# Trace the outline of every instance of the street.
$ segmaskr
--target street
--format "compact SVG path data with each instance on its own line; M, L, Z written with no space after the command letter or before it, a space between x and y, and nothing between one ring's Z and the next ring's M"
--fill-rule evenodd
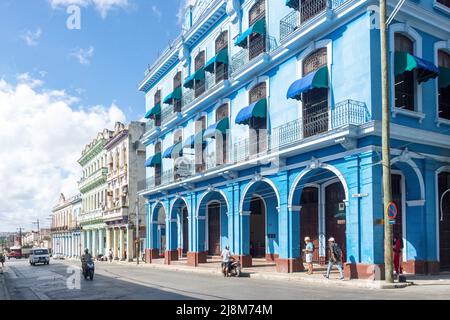
M77 261L51 261L50 265L30 266L27 260L12 260L5 263L4 275L11 300L108 300L112 299L127 300L189 300L193 299L210 300L237 300L248 299L252 300L305 299L321 300L334 299L366 299L370 300L381 299L391 300L396 299L450 299L450 286L448 282L440 284L411 286L407 288L383 290L352 288L283 281L243 278L226 278L216 275L177 272L149 268L144 265L122 264L96 262L96 273L93 281L80 279L78 288L70 288L71 284L67 285L67 279L73 276L73 267L79 265Z

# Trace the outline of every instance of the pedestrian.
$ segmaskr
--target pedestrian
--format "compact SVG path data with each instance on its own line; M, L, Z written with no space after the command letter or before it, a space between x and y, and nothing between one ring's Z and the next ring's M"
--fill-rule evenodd
M400 259L401 259L403 247L403 242L401 237L400 237L397 232L394 236L393 242L394 260L394 270L396 275L402 274L403 272Z
M112 263L113 257L113 253L112 249L109 249L109 259L110 263Z
M328 259L329 259L328 263L327 274L323 276L328 279L333 265L335 265L339 271L340 275L339 281L340 280L344 280L344 278L342 264L341 260L342 256L342 251L338 244L336 243L334 238L332 236L328 241Z
M304 240L306 245L304 250L303 250L305 253L305 257L307 265L308 271L308 275L314 274L313 273L313 265L312 261L313 259L314 245L311 241L310 237L305 237L305 239Z
M225 246L225 247L221 254L222 260L222 269L224 276L224 277L228 277L229 275L231 261L232 255L230 251L228 246Z
M4 252L0 252L0 261L2 265L2 269L4 267L5 257L3 253Z

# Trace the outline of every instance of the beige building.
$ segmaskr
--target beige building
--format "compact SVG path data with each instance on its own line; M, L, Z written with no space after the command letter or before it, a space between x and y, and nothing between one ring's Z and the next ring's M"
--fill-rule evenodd
M131 122L127 127L121 123L116 123L114 132L111 138L105 145L108 172L107 177L106 208L104 213L103 220L106 225L106 252L112 250L114 258L120 260L131 260L136 257L136 223L138 223L142 238L145 237L145 222L144 199L138 199L137 193L138 189L137 184L138 179L145 176L145 170L144 166L145 158L145 149L139 141L145 130L145 124L140 122ZM139 218L140 222L136 222L136 211L139 210Z

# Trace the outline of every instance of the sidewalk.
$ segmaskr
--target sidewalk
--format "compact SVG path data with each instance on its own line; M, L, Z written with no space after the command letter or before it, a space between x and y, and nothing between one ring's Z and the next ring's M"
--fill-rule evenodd
M0 267L0 301L6 300L10 300L10 296L6 286L5 277L4 271L5 272L6 272L4 267Z
M408 283L400 283L388 284L383 281L361 280L355 279L342 281L337 279L339 275L337 271L332 272L329 279L324 278L325 268L319 268L314 275L308 275L304 272L286 274L284 273L277 273L275 270L275 265L270 263L260 263L254 267L242 269L242 277L280 281L295 281L324 286L338 286L359 288L382 289L387 289L404 288L413 284L407 276ZM139 266L135 262L115 261L112 264L132 265L139 267L150 268L162 270L171 270L175 272L183 272L215 275L223 277L220 266L220 261L216 260L208 260L208 263L202 264L198 267L187 266L185 259L179 261L175 261L170 265L164 264L164 259L157 259L151 264L147 264L139 260ZM450 280L448 284L450 285Z

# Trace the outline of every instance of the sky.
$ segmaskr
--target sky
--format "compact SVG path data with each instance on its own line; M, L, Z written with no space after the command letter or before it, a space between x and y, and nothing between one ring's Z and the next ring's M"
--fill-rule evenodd
M145 70L180 32L180 14L187 3L196 2L190 0L0 0L0 232L13 231L20 227L26 230L37 229L33 222L39 219L43 227L50 225L51 208L57 203L61 192L69 197L77 193L77 182L81 175L81 168L77 162L85 145L92 141L104 127L112 130L116 121L128 122L142 119L145 112L144 94L136 89L138 84L143 78ZM73 16L73 4L79 9L80 16Z

